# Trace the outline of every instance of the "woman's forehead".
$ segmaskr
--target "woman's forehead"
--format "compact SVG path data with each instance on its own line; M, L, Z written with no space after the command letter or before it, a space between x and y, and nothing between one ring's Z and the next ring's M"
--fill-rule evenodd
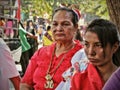
M54 20L69 19L71 20L72 16L72 14L71 13L64 10L60 10L62 11L58 11L54 14L53 19Z
M85 41L95 42L99 42L99 39L97 34L93 32L89 32L89 31L85 33L84 37Z

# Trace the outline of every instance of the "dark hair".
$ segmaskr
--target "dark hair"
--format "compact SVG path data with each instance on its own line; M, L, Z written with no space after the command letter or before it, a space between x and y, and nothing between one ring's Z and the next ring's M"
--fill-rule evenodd
M107 20L103 19L96 19L94 20L90 23L86 29L86 30L85 34L88 30L89 31L93 32L97 34L99 39L102 44L102 45L103 48L104 50L108 43L111 45L111 48L117 41L119 44L119 36L117 27L111 22ZM115 54L114 52L113 59L113 63L118 66L120 65L120 60L119 62L120 58L120 45L118 49L116 52ZM104 55L105 57L105 52Z
M61 8L58 8L53 12L52 19L56 12L57 13L59 11L63 11L70 12L72 15L72 21L75 26L78 22L78 19L77 14L74 12L75 11L69 8L63 7L59 7Z
M83 39L81 35L79 28L76 33L75 38L76 40L83 41Z
M4 33L2 32L4 31L1 27L0 30L0 37L3 37Z
M20 26L24 29L24 27L21 21L19 21Z
M48 32L51 28L51 26L47 26L47 30Z

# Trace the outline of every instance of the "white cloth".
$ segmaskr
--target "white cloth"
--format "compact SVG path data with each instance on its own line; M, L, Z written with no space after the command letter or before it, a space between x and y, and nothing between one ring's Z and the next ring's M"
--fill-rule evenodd
M87 57L85 53L84 49L85 48L81 49L75 53L76 54L72 57L71 62L73 66L75 62L79 62L81 60L87 60Z
M21 46L16 49L11 51L12 56L14 60L15 61L20 62L20 60L22 52L22 47Z
M63 82L63 81L59 84L55 90L70 90L71 84L71 79L75 72L80 71L84 71L87 67L88 60L86 55L84 51L84 49L80 49L80 50L76 52L74 56L73 56L71 60L72 66L73 67L71 67L62 74L63 77L66 82Z
M15 65L15 63L10 52L10 50L8 46L6 44L2 38L0 38L0 90L9 90L9 78L15 77L19 75L19 74Z

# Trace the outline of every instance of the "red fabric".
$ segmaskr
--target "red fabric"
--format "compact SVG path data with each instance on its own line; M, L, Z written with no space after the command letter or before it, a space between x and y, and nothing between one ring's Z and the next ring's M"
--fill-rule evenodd
M78 9L74 9L74 11L77 15L78 19L79 20L81 16L80 11Z
M54 84L54 88L52 89L45 89L44 86L46 79L45 81L45 76L48 69L49 63L50 65L50 60L52 56L52 53L55 47L55 44L53 44L50 46L43 47L38 50L34 55L30 61L30 64L29 64L26 72L23 78L22 79L22 83L26 83L32 86L34 86L34 90L55 90L56 86L63 80L62 75L63 72L68 69L71 65L71 59L75 52L82 48L82 47L78 41L73 49L72 49L67 53L65 58L64 59L64 60L60 66L57 70L53 78ZM65 54L62 54L58 57L55 56L53 61L52 68L53 69L55 68L63 56Z
M104 84L95 67L91 64L89 64L87 68L84 72L80 72L75 74L72 79L72 84L71 87L72 85L71 90L102 90L102 88Z
M17 4L18 8L17 9L15 18L19 19L17 20L19 21L21 17L20 6L20 0L17 0L17 2L18 6Z
M75 10L77 13L80 20L81 14L80 16L80 11L76 9Z

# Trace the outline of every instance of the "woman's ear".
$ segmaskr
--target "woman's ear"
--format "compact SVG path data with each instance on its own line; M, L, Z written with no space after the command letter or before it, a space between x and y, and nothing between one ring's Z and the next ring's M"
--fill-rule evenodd
M115 53L119 47L119 43L117 41L113 46L113 53Z
M78 29L78 24L76 24L75 27L76 33Z

